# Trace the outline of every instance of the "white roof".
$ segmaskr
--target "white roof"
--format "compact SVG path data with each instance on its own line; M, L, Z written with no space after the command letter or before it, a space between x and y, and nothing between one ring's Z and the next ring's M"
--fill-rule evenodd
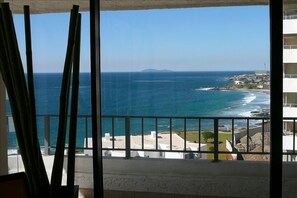
M166 151L166 150L170 150L170 134L168 133L158 133L158 139L157 141L158 145L158 149ZM175 150L184 150L184 139L179 136L175 133L173 133L171 137L172 139L172 149ZM151 134L148 134L143 136L144 145L144 149L156 149L156 139L152 138ZM133 149L141 149L142 147L142 136L140 135L136 135L134 136L130 136L130 144L131 142L130 148ZM114 144L115 148L119 148L124 149L125 147L125 136L115 136ZM105 148L112 148L112 143L113 145L112 139L111 140L107 139L104 137L102 137L102 147ZM191 150L198 150L199 144L197 143L192 143L187 141L186 144L186 148L191 148ZM92 148L92 138L87 138L88 144L88 148ZM201 143L200 146L201 148L206 146L207 145ZM110 134L106 133L106 134L109 138L113 138ZM86 140L85 138L84 146L86 146Z

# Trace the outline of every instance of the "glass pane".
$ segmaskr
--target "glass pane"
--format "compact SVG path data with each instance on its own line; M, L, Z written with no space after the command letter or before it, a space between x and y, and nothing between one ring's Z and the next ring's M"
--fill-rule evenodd
M269 123L270 78L269 71L269 20L267 7L232 7L206 8L116 11L101 11L101 47L102 91L102 110L103 116L123 116L130 120L124 124L129 128L123 128L113 135L118 136L125 134L131 139L129 148L139 157L213 159L217 157L222 160L230 160L239 158L249 160L268 160L267 155L269 151L269 141L261 141L269 139L269 129L264 127ZM103 126L108 124L103 121Z

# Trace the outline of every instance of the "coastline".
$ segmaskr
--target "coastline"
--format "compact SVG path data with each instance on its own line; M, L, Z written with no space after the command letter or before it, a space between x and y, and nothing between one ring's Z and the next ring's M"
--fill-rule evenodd
M253 89L245 88L241 88L226 86L224 87L218 87L210 88L210 90L224 91L228 90L226 91L245 91L256 92L260 92L269 94L270 93L270 89Z
M227 79L233 82L232 84L226 85L222 88L224 89L229 90L237 90L257 92L260 92L269 94L270 92L270 77L269 73L265 72L255 72L255 74L246 74L236 75L229 78Z
M219 91L234 91L239 92L262 93L270 97L270 89L258 88L240 87L235 86L237 85L226 85L222 87L216 87L210 88L210 90ZM253 110L249 110L249 115L247 115L253 117L264 116L269 116L270 114L270 109L269 107L267 108L258 108Z
M270 89L255 89L241 88L235 88L233 89L228 89L228 90L243 91L260 92L263 93L270 94Z

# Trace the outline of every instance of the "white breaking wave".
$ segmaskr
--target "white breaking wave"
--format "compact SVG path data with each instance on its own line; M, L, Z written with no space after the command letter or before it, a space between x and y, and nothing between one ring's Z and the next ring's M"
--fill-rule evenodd
M243 98L244 104L242 105L246 105L250 103L258 97L254 94L252 93L249 94L249 95Z
M269 105L270 103L270 99L269 95L264 95L260 97L257 97L257 100L255 104Z
M270 99L267 100L255 103L258 104L262 104L269 105L270 103Z
M241 99L232 101L232 98L230 98L230 102L228 107L225 107L222 113L225 116L234 116L251 117L255 111L259 111L262 109L269 109L270 98L268 94L266 94L259 92L250 92L246 91L241 93L243 93L243 95Z
M251 115L251 113L252 112L249 111L245 112L239 113L240 116L246 117L250 117Z
M214 88L212 87L208 87L204 88L199 88L195 90L198 90L205 91L212 90Z

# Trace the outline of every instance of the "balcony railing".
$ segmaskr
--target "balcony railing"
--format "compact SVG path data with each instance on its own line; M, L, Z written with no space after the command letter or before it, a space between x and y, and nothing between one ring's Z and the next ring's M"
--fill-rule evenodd
M297 49L297 45L284 45L284 49Z
M286 107L297 107L297 103L284 103L283 106Z
M284 74L284 78L297 78L297 74Z
M268 159L270 148L269 142L270 138L270 126L268 117L166 117L144 116L103 116L102 121L103 125L102 130L103 155L111 157L117 156L126 158L135 157L144 157L196 159L210 159L215 161L223 159L255 159L255 156L260 156L261 159ZM58 115L38 115L38 119L39 138L45 155L49 155L55 152L55 140L57 135L58 119ZM78 138L77 153L88 155L92 154L91 127L91 117L87 115L80 115L78 123ZM11 117L8 116L9 134L9 149L17 149L17 145L11 124L12 124ZM295 156L295 136L292 136L293 145L291 150L284 151L284 155ZM295 124L295 118L286 118L286 122L289 120Z
M296 19L297 19L297 15L295 14L287 14L289 15L284 15L283 19L285 20Z

